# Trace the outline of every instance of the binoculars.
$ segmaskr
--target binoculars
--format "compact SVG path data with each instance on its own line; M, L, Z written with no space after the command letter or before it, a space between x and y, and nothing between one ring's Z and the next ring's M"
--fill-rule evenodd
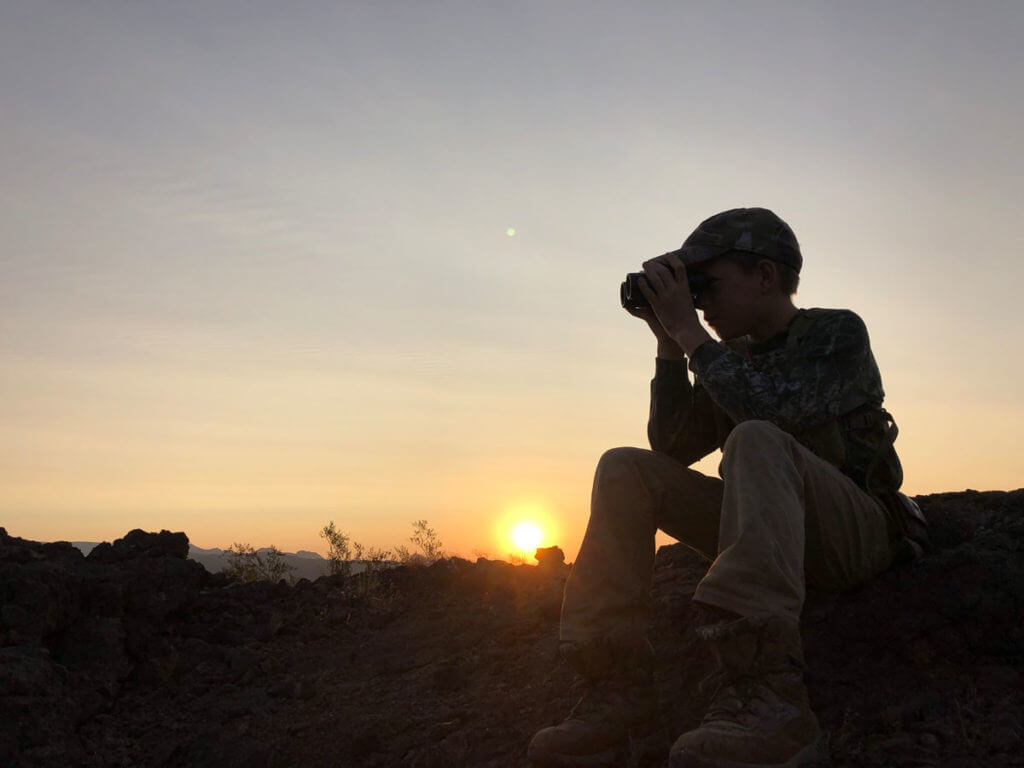
M623 308L638 310L649 306L649 303L640 290L639 279L645 278L645 273L641 272L627 274L620 287L620 300ZM691 272L687 269L687 276L690 289L694 302L694 307L699 307L699 295L710 287L714 280L702 272ZM671 266L665 265L674 273Z

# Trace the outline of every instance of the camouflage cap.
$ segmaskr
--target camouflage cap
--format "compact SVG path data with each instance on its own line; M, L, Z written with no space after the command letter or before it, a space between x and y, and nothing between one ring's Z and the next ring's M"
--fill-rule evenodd
M736 208L719 213L704 220L685 241L677 253L685 265L692 265L712 259L734 250L748 252L787 265L799 273L802 265L802 257L797 240L791 228L772 211L762 208Z

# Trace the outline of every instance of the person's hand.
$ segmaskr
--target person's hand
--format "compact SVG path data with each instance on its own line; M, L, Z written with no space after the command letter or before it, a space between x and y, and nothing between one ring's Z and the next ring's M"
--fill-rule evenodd
M656 337L657 341L657 358L676 360L685 359L685 354L681 347L671 338L658 319L653 309L648 305L640 308L627 307L626 310L632 315L646 321L649 327Z
M626 311L635 317L645 320L651 328L655 335L661 335L666 333L652 308L648 305L643 307L626 307Z
M689 354L703 342L712 338L704 329L697 316L684 265L677 253L669 253L647 261L642 265L646 279L639 280L639 286L665 333Z

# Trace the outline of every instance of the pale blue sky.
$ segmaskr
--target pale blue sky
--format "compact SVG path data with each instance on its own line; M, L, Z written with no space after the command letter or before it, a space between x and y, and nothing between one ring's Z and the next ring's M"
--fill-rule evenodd
M456 551L504 554L493 522L532 509L571 553L582 536L593 465L608 446L643 443L653 346L646 330L617 307L618 282L645 258L677 246L702 217L737 204L772 207L793 226L806 254L800 306L849 306L867 321L895 416L911 493L1022 485L1021 329L1022 107L1024 7L1017 3L616 3L551 1L511 3L4 3L0 15L0 525L30 538L104 539L137 527L185 529L199 546L226 546L233 540L319 550L316 532L329 517L368 545L390 546L406 535L409 521L426 516Z

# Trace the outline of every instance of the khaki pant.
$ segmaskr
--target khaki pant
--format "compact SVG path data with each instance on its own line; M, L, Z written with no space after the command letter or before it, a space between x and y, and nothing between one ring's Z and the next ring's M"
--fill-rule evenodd
M687 468L666 455L635 448L614 448L603 455L596 470L590 518L581 549L565 587L560 634L562 641L581 643L601 636L630 646L644 639L650 606L656 530L660 529L713 560L693 599L748 616L780 615L798 619L805 599L805 583L836 592L867 581L889 567L895 550L882 506L834 466L817 457L788 434L767 421L745 421L735 427L724 445L718 480Z

